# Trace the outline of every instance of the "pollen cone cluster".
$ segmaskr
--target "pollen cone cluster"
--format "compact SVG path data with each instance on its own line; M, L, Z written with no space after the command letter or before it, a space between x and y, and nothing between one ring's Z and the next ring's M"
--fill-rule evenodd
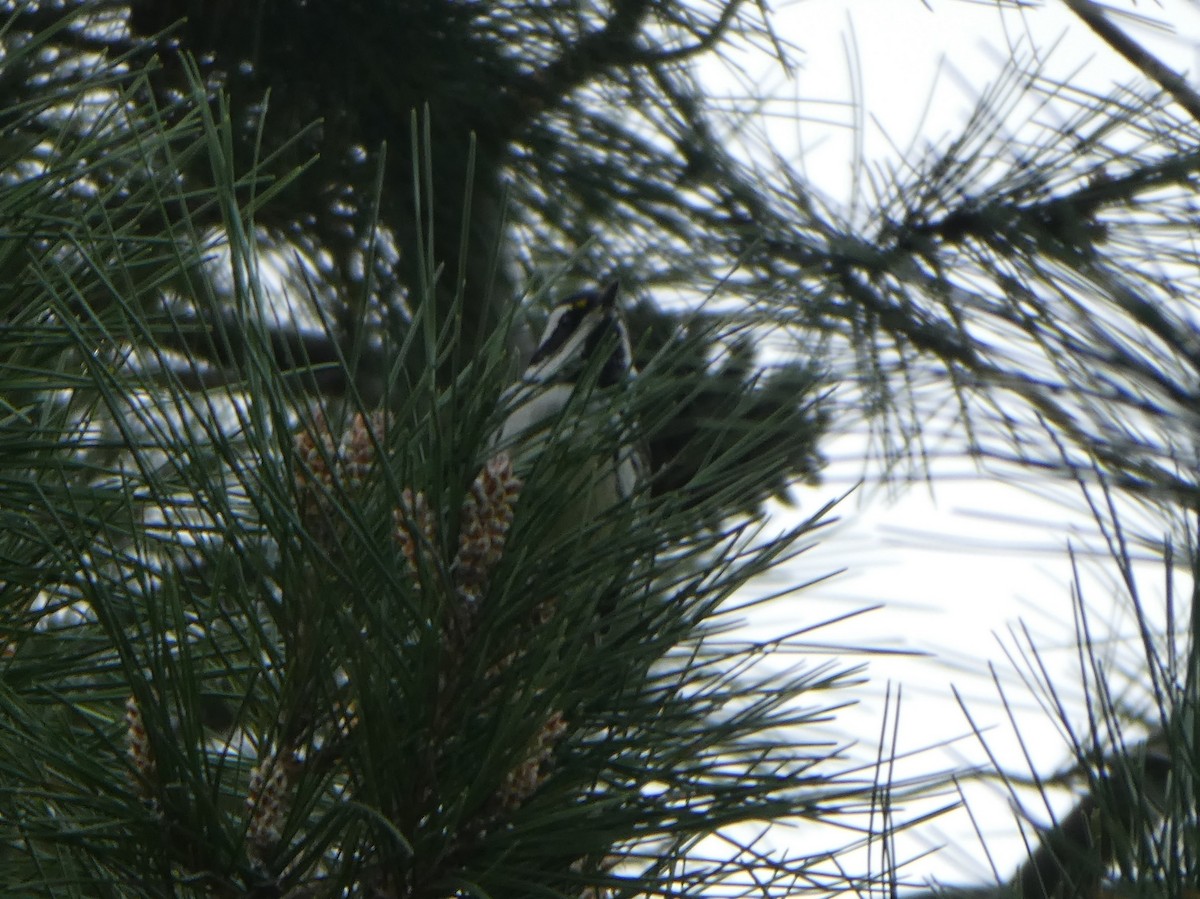
M458 549L452 567L459 596L466 603L477 603L485 592L490 575L499 563L513 518L513 511L523 483L513 474L511 461L506 453L500 453L490 459L473 482L463 505Z
M377 450L386 436L387 418L381 411L367 415L356 413L345 430L335 434L324 413L317 411L311 426L299 432L294 441L294 477L299 515L304 525L318 540L327 544L336 538L338 496L354 495L366 486L376 461Z
M456 553L449 569L455 595L455 608L447 623L447 646L450 652L450 669L459 669L473 633L479 608L503 555L523 482L513 472L511 460L506 453L499 453L489 459L471 484L461 510L459 535ZM561 711L551 713L535 735L524 758L510 770L496 790L487 820L478 822L481 830L520 807L548 777L553 750L568 729ZM405 490L396 513L396 539L402 550L414 586L421 588L424 571L433 570L432 560L423 560L422 553L437 546L435 519L424 494ZM521 656L513 650L488 669L487 677L494 681ZM553 615L553 602L538 603L530 623L535 628L546 625ZM453 690L454 678L446 675L440 684L444 693Z
M515 811L536 792L549 775L553 750L567 731L567 723L560 710L550 715L534 738L525 761L510 770L496 795L496 799L500 809L505 812Z
M450 569L457 599L467 607L475 606L482 597L501 558L523 482L514 475L508 454L500 453L488 460L471 485L462 506L457 550ZM403 553L410 577L415 587L422 587L422 565L433 566L434 560L425 558L423 553L432 551L437 542L436 519L423 492L405 488L395 514L395 538Z
M251 772L246 801L249 818L247 830L248 850L250 856L260 863L280 841L290 806L293 779L301 764L295 753L269 753Z
M154 789L157 781L157 768L153 751L142 717L140 708L135 697L131 696L126 700L125 713L127 754L133 768L131 778L135 792L144 803L156 804Z
M458 537L450 560L440 529L455 518L423 491L405 487L394 504L392 535L411 587L423 599L443 608L442 633L444 652L435 705L438 715L479 714L464 708L451 714L465 692L463 678L479 668L470 663L482 644L476 638L489 589L499 572L523 484L505 452L489 458L470 484L457 515ZM343 435L332 434L324 416L315 418L315 427L297 436L295 483L302 521L315 540L339 539L336 522L347 519L339 505L369 484L387 423L381 415L355 415ZM452 841L462 847L506 821L540 789L552 772L555 751L570 729L563 712L552 710L532 733L527 744L479 812ZM296 753L266 756L253 771L246 801L248 811L247 848L252 859L265 860L280 840L296 778L303 765ZM488 703L503 691L502 682L554 617L555 601L550 597L534 605L527 622L499 646L498 658L486 668ZM339 732L343 739L358 727L352 715ZM439 766L439 741L429 744L434 756L423 763Z
M399 507L394 510L395 538L404 556L407 571L414 588L421 589L421 560L424 553L431 551L437 537L436 523L424 493L405 488L402 492Z

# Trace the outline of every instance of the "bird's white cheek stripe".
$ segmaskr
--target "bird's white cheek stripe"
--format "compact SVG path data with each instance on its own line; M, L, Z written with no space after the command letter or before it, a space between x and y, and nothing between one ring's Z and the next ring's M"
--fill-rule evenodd
M597 314L590 314L583 319L567 341L535 366L526 375L526 380L543 381L550 380L557 371L563 368L566 361L579 356L583 344L595 328L600 324L601 320Z

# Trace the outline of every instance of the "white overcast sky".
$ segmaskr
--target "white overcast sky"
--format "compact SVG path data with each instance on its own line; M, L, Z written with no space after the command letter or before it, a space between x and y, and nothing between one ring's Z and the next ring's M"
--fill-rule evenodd
M1077 494L1065 486L980 475L961 459L934 471L945 479L900 489L863 487L840 505L841 526L776 580L798 582L841 568L846 572L777 604L753 623L775 632L879 602L885 607L814 634L830 644L873 646L926 654L922 657L870 657L869 684L853 692L860 705L840 713L836 729L865 741L858 754L870 755L883 723L884 692L903 687L898 749L907 752L962 737L951 745L919 754L901 765L901 774L982 762L986 758L953 696L952 685L964 696L976 724L988 728L988 745L1005 762L1019 769L1021 752L987 669L994 662L1035 763L1044 774L1065 765L1069 752L1054 723L1021 684L1007 652L1019 651L1018 627L1027 626L1076 714L1081 715L1068 545L1080 552L1085 598L1098 619L1126 638L1135 633L1127 599L1100 553L1089 561L1089 551L1101 544ZM774 9L779 35L799 47L798 67L790 77L766 61L741 60L747 71L739 77L714 66L711 83L736 95L748 82L768 83L776 100L766 107L775 149L795 161L824 194L848 204L853 186L852 158L894 163L908 147L944 142L956 133L986 87L998 77L1013 52L1040 60L1045 75L1104 93L1136 75L1055 0L1020 10L967 0L803 0ZM937 848L904 870L907 880L935 877L944 882L982 882L990 876L989 862L966 814L952 813L901 838L899 856L907 859ZM1180 72L1200 70L1200 6L1193 2L1115 0L1111 7L1162 23L1160 27L1118 20ZM972 787L969 804L1002 878L1010 875L1024 854L1007 798L995 787ZM844 437L828 448L834 461L823 487L797 490L801 511L810 513L862 477L862 441ZM1145 596L1161 596L1162 567L1146 566ZM942 439L949 456L963 443L952 431ZM805 834L795 850L812 851L811 834ZM1157 535L1164 525L1131 519ZM1045 809L1033 808L1034 818L1046 821Z

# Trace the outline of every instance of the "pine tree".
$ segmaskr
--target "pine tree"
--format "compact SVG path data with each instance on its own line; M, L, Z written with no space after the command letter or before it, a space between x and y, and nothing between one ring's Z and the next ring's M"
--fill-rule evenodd
M889 463L920 459L926 385L958 402L970 454L1075 478L1107 524L1106 496L1136 496L1181 544L1163 563L1193 565L1195 502L1193 248L1179 233L1193 218L1200 102L1093 2L1069 0L1081 22L1137 65L1152 85L1081 97L1036 81L1018 60L957 138L882 178L865 215L836 209L789 167L755 167L731 149L737 127L703 91L691 65L708 54L748 48L788 57L764 5L633 0L575 3L68 0L6 3L0 39L0 516L1 872L17 895L534 896L789 894L898 886L895 871L847 872L837 851L796 855L759 849L767 822L851 826L848 849L875 838L873 811L930 785L882 783L803 735L853 696L854 670L804 661L780 676L760 663L780 646L731 637L749 583L813 542L828 509L778 538L763 528L762 503L821 470L818 442L828 429L877 428ZM1081 613L1081 644L1094 672L1091 731L1073 738L1073 774L1086 774L1080 813L1050 831L1009 885L1024 895L1092 895L1099 881L1195 887L1195 660L1145 628L1157 747L1126 738L1127 719ZM592 521L559 527L585 447L566 439L556 462L528 477L487 447L498 401L546 304L578 284L618 278L629 295L640 371L629 412L648 450L651 475L642 493ZM1067 126L1010 139L1004 115L1026 90L1075 106ZM680 291L712 295L733 312L671 312L655 301ZM784 335L793 364L765 359L757 344ZM1119 520L1110 522L1117 563L1130 561Z
M776 893L831 876L827 857L759 853L755 834L769 820L826 819L867 805L870 785L838 767L830 746L793 747L785 729L826 716L851 671L807 664L778 675L761 670L766 648L732 638L739 588L800 550L822 515L777 538L763 530L758 503L816 464L817 375L806 363L767 378L754 367L747 323L698 317L682 332L647 308L635 404L661 478L597 520L562 523L586 448L564 438L560 452L525 482L488 444L521 329L497 190L500 144L482 122L456 122L436 94L406 93L362 123L404 137L394 156L344 121L309 122L332 98L279 90L277 112L254 81L270 69L245 46L248 5L156 35L165 6L80 6L15 7L5 34L5 298L3 306L4 614L4 886L20 894L140 895L589 896L750 888L765 875ZM437 16L378 6L428 63ZM325 9L312 22L287 18L342 64L362 59L330 41ZM228 27L226 49L204 48L205 29ZM461 35L463 13L447 5L445 25ZM568 279L552 277L534 295L555 296ZM338 8L340 28L366 9Z

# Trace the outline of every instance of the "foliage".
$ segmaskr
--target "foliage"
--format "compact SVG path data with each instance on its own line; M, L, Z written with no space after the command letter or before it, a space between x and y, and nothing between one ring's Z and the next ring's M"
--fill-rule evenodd
M1065 5L1148 80L1099 97L1046 78L1019 51L960 134L858 184L873 186L841 209L769 147L752 146L750 114L727 114L701 87L693 63L712 54L768 53L786 68L791 50L761 3L647 0L577 3L64 0L3 3L0 68L0 494L4 661L4 865L28 893L336 893L343 885L387 895L750 891L831 889L872 879L829 876L839 859L766 857L742 825L855 811L872 784L830 767L831 750L789 749L777 726L809 723L843 700L808 697L842 682L833 670L803 668L772 683L742 669L768 648L723 643L724 601L807 539L820 516L777 540L756 532L763 501L820 472L825 431L875 428L889 464L927 458L923 429L949 396L965 453L1071 477L1080 487L1133 497L1162 521L1164 568L1195 554L1196 444L1195 253L1190 241L1200 140L1195 94L1090 0ZM510 378L539 309L574 282L616 277L632 299L640 376L630 402L654 470L643 496L565 538L552 530L585 447L571 445L539 476L509 472L484 450L500 385ZM1017 876L1027 896L1093 889L1104 870L1129 883L1195 884L1192 723L1196 649L1141 627L1176 800L1130 825L1124 775L1126 710L1107 700L1102 655L1081 629L1093 718L1086 739L1064 724L1103 848L1083 877L1049 877L1034 858ZM1030 98L1062 115L1060 125L1014 124ZM717 832L736 849L702 861ZM700 312L663 301L712 294ZM786 350L766 368L760 346L772 341Z
M788 729L827 717L850 671L801 663L782 673L764 670L765 647L729 639L738 588L802 549L823 515L775 538L737 508L742 487L762 495L792 451L769 427L737 433L735 453L710 453L693 465L697 488L686 500L652 491L592 522L559 526L581 458L597 449L563 437L561 453L523 482L485 446L508 361L502 330L470 358L436 320L436 302L413 307L423 344L405 341L387 374L384 409L314 393L313 359L283 360L272 315L279 298L255 216L292 188L264 166L243 171L233 145L238 122L196 77L169 117L158 114L141 72L98 64L95 79L54 88L41 107L25 104L26 126L79 126L79 144L13 145L0 198L7 231L0 351L3 604L2 849L5 887L29 895L561 895L742 893L766 877L774 894L839 876L827 856L763 855L748 836L770 821L852 816L867 804L871 778L837 765L830 746L793 746ZM684 353L663 346L640 383L636 403L656 418L680 396ZM451 384L413 373L404 353L460 360ZM83 121L65 121L63 110L88 105ZM14 42L36 57L40 41ZM353 359L331 361L344 376Z

